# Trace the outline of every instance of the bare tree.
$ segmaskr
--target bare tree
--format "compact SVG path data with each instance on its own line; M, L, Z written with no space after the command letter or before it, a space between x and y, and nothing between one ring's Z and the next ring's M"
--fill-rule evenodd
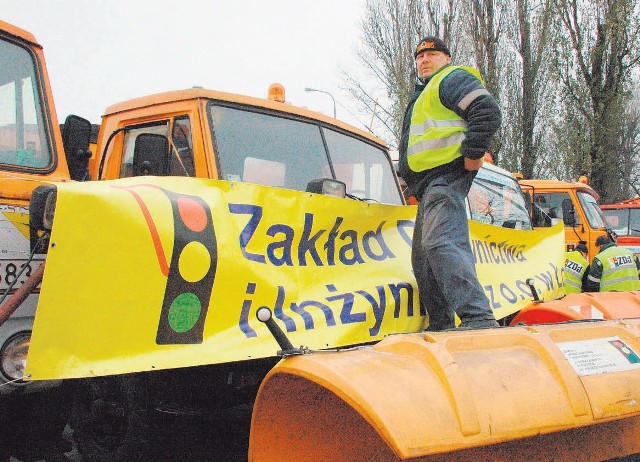
M393 147L397 146L406 103L414 90L416 74L413 52L419 39L427 35L437 35L446 40L457 64L476 65L484 76L486 85L498 100L503 112L503 123L496 148L500 153L500 166L520 171L527 177L575 178L586 172L605 202L623 196L638 188L638 124L634 120L630 99L640 84L632 79L632 73L640 68L640 3L636 0L515 0L511 3L492 0L367 0L362 27L364 44L357 52L362 73L343 72L346 87L361 110L371 114L370 130L383 138Z
M618 166L620 177L624 180L617 195L613 195L609 198L611 202L617 202L631 197L640 196L640 109L638 105L640 104L640 97L636 96L628 106L623 122L620 144L620 150L618 160Z
M544 58L548 53L550 47L548 38L550 33L552 18L551 0L534 1L526 0L516 0L517 29L515 30L514 37L522 65L520 86L518 120L517 125L520 129L521 149L519 153L521 172L525 178L533 178L537 159L541 156L541 139L546 137L545 124L540 124L541 129L535 130L539 119L540 109L543 105L544 90L549 88L547 67Z
M570 139L577 139L581 135L587 138L589 146L585 157L574 151L576 159L582 157L583 167L590 172L592 186L600 193L602 201L606 203L620 190L620 168L617 161L626 106L629 100L629 89L633 68L637 66L640 60L638 40L640 36L640 7L636 0L555 0L555 8L569 39L558 39L558 75L563 84L568 104L574 105L577 111L565 111L585 123L577 131L564 134ZM564 128L571 129L572 123L566 118L563 123Z
M463 3L465 7L464 10L466 14L465 21L470 40L473 46L475 63L484 79L486 88L499 100L498 69L498 44L503 31L501 8L497 6L495 0L465 0Z
M462 17L460 22L464 27L467 37L466 42L471 44L472 52L469 57L469 62L474 63L483 77L486 88L499 102L500 98L500 86L498 76L498 45L503 32L503 12L505 8L500 5L508 7L509 3L492 0L462 0ZM494 141L492 149L495 162L499 160L502 135L501 131Z
M407 103L414 90L416 79L416 71L413 53L419 40L426 35L436 35L442 37L454 48L457 31L453 27L457 13L456 8L459 0L367 0L362 24L363 38L363 46L356 53L359 61L366 75L356 74L352 71L342 71L345 88L359 105L359 109L372 115L369 129L373 132L373 122L377 122L377 129L382 137L393 147L397 146L401 131L402 120Z

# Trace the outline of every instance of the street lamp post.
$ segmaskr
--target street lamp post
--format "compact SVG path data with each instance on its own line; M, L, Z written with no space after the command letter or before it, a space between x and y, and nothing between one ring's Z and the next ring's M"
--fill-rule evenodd
M330 96L333 102L333 116L335 120L336 116L336 103L335 99L332 94L326 91L318 89L307 87L304 90L307 92L318 92L326 94Z

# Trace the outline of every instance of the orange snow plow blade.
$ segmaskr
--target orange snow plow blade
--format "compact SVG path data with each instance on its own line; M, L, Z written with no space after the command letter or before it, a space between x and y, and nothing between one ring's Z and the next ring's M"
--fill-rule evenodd
M284 359L267 375L260 388L253 411L249 452L249 461L452 461L520 461L543 460L566 461L599 461L640 453L640 361L639 320L627 320L435 333L402 334L389 337L373 346L337 352L318 352Z
M570 294L561 299L544 302L533 302L522 309L511 322L512 327L519 324L535 324L563 322L567 321L592 319L603 320L640 317L640 291L623 291L625 292L580 293Z

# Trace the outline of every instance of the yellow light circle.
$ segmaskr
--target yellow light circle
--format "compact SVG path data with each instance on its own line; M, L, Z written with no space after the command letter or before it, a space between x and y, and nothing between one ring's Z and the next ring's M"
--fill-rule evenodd
M180 255L179 260L179 267L180 275L187 281L193 283L201 280L208 273L211 263L211 255L205 246L199 242L193 241L185 246Z

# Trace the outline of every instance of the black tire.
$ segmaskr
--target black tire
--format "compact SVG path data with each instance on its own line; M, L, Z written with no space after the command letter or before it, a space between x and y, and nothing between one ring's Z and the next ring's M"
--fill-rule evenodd
M149 417L149 392L144 382L138 377L134 375L88 379L78 382L70 422L73 432L73 439L84 462L125 462L151 460L155 460L154 429Z
M11 460L10 455L22 462L30 462L44 460L66 460L64 453L72 449L71 445L63 436L69 415L68 411L70 403L70 389L64 383L58 387L29 394L3 398L0 416L0 427L2 431L0 435L0 462Z

